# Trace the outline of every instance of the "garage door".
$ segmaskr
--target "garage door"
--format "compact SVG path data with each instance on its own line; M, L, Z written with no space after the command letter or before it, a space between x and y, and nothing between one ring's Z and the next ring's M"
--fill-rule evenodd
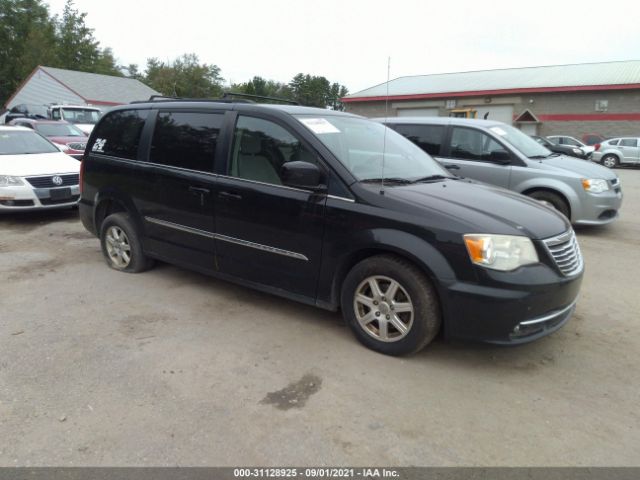
M422 117L427 116L431 116L431 117L439 115L439 108L412 108L410 109L398 109L397 115L401 117L414 116L418 116Z
M513 105L509 105L489 106L481 105L479 106L471 107L477 110L477 118L481 119L485 118L485 114L488 114L487 119L492 120L503 122L509 125L513 123Z

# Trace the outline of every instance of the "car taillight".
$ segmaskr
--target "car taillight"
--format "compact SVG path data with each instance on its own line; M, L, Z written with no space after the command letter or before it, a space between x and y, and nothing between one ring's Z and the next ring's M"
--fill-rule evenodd
M597 151L600 149L601 145L602 144L598 143L597 144L596 143L594 147L596 152Z
M83 158L80 162L79 182L79 191L81 195L83 191L83 181L84 165L85 163Z

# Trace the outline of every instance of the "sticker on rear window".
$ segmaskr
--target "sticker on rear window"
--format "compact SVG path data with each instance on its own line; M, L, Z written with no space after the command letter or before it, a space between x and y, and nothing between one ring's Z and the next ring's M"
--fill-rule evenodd
M503 136L507 135L507 132L501 128L499 127L491 127L490 130L499 135Z
M317 134L340 133L340 130L324 118L303 118L299 120L312 131Z

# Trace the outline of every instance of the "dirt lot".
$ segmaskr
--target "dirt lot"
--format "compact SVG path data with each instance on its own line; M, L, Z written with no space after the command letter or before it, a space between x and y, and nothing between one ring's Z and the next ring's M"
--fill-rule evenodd
M335 314L276 298L166 265L141 275L125 275L109 269L103 262L97 240L84 231L74 211L0 218L0 461L0 465L518 465L638 465L640 457L640 355L638 266L640 261L640 170L618 170L626 196L621 218L609 227L578 230L587 268L577 312L569 324L554 335L523 347L503 348L438 341L416 357L399 359L382 356L360 346Z

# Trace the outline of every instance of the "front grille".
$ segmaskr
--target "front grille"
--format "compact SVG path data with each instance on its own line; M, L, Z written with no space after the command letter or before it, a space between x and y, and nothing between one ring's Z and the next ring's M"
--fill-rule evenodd
M52 200L51 198L41 199L40 200L41 204L46 206L50 205L65 204L75 202L77 202L79 198L79 195L75 195L68 198L56 200Z
M73 186L79 184L79 174L68 174L64 175L54 175L34 177L27 177L26 179L33 187L38 188L51 188L65 186ZM53 181L53 177L58 176L62 179L62 184L55 184Z
M86 143L85 143L71 142L73 143L68 143L67 146L71 149L75 150L79 150L84 151L86 147Z
M583 261L579 246L573 230L569 230L563 234L555 237L543 240L544 244L560 271L566 276L571 276L580 273L583 267Z

